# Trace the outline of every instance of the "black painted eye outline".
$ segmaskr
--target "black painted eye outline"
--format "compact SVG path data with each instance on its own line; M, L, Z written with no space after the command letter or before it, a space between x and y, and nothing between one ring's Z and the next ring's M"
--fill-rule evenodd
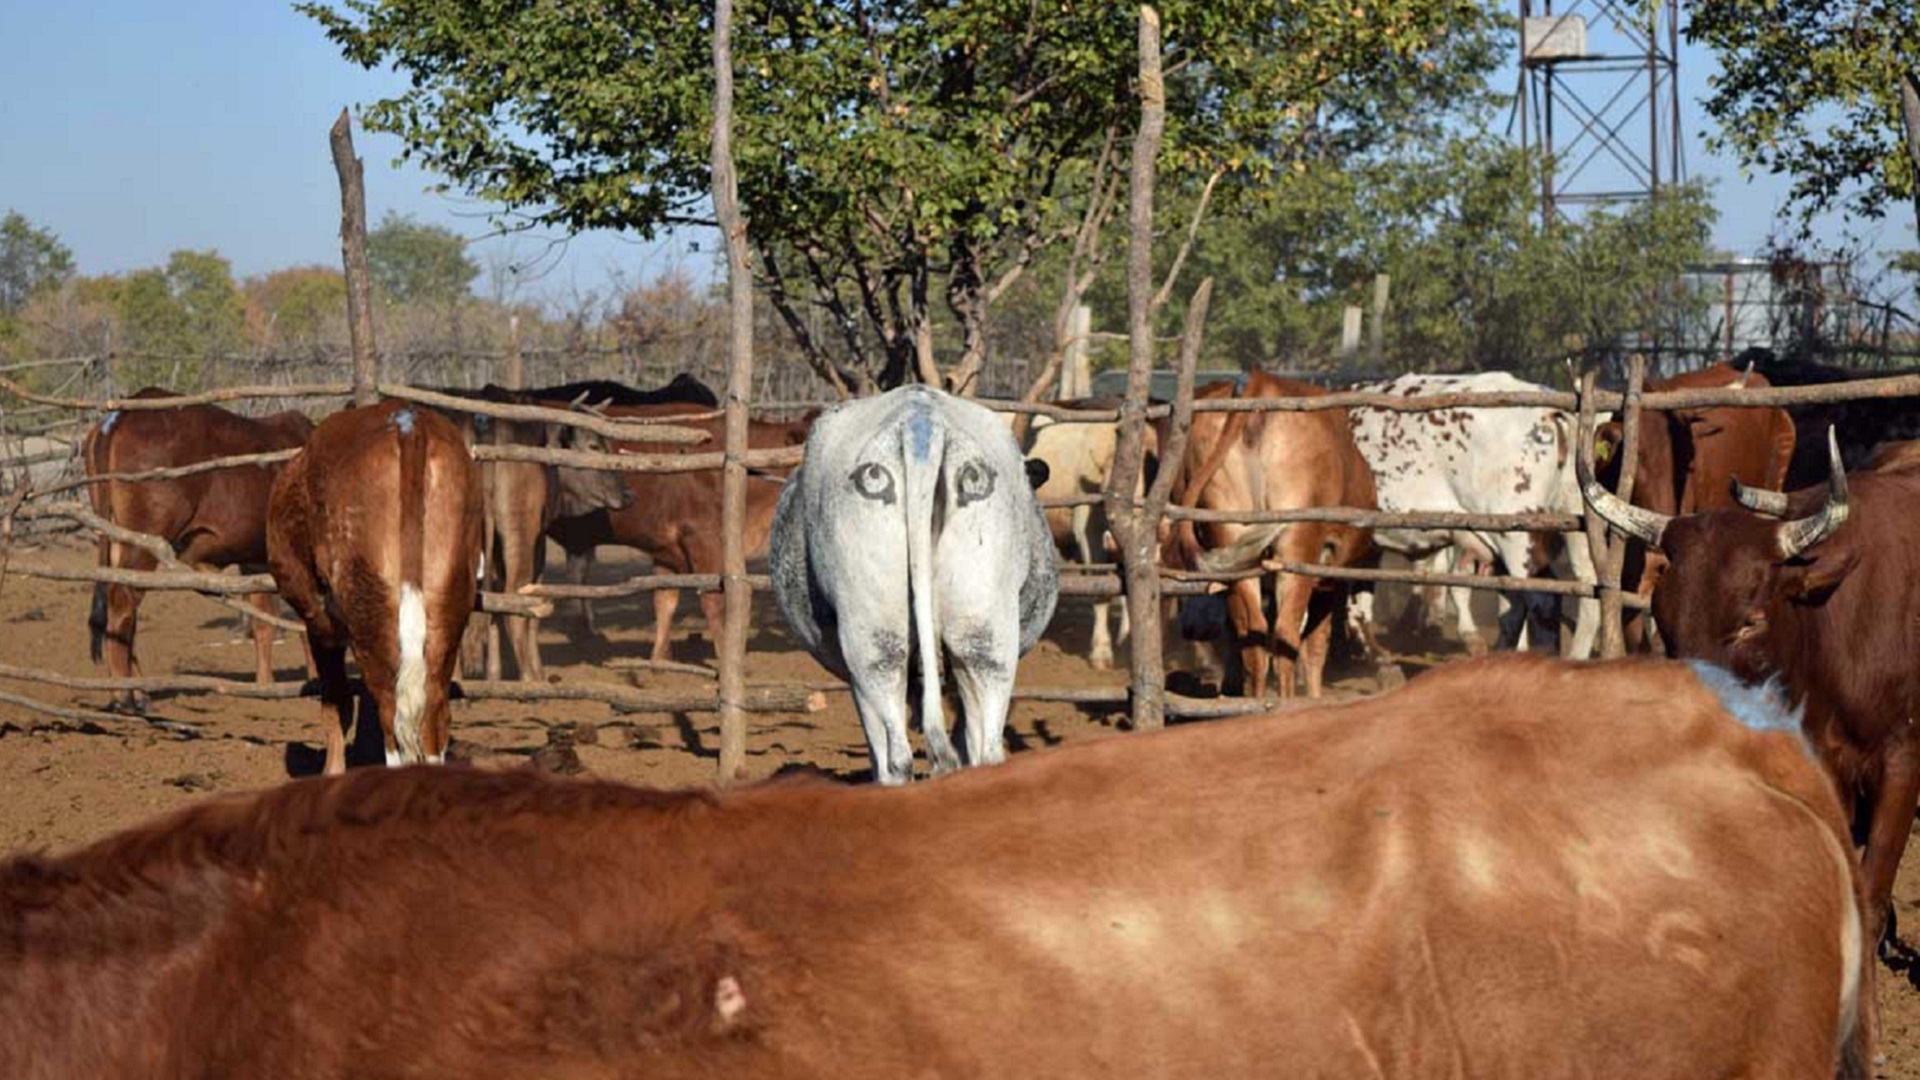
M854 488L862 497L890 505L895 502L894 485L893 478L884 467L876 463L868 462L857 466L850 476Z
M955 478L956 496L956 507L962 508L990 497L994 491L997 479L996 474L990 469L978 462L967 462L960 467Z

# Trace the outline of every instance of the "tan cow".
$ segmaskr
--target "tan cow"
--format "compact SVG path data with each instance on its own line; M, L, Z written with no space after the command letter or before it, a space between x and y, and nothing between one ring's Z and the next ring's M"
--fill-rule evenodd
M1103 495L1112 469L1117 442L1116 422L1055 421L1043 416L1032 419L1024 456L1047 464L1047 478L1033 493L1041 500ZM1109 546L1104 506L1096 504L1044 510L1055 541L1062 554L1083 564L1104 565L1118 561ZM1112 600L1103 596L1092 603L1093 625L1088 657L1092 667L1102 670L1113 667L1115 637L1108 626ZM1056 406L1079 409L1113 409L1119 400L1112 397L1055 401ZM1155 427L1146 428L1149 471L1156 463L1158 440ZM1119 605L1120 619L1117 641L1124 643L1129 635L1129 615L1124 602Z
M545 563L545 530L556 520L625 508L633 497L618 473L530 462L490 461L480 466L485 504L482 543L489 589L510 594L539 579ZM594 432L566 425L455 414L453 418L470 444L530 446L561 450L608 453L608 441ZM494 615L495 626L503 626L522 681L543 682L545 677L538 644L538 619L530 615ZM493 403L572 407L574 402L555 402L532 393L489 386L471 396ZM500 678L499 634L488 635L485 666L488 678Z
M18 1080L219 1077L761 1078L1042 1077L1052 1078L1461 1077L1803 1078L1869 1075L1874 1002L1845 823L1831 787L1778 703L1707 668L1643 659L1594 664L1508 656L1444 666L1399 691L1335 706L1089 741L900 790L801 781L679 794L470 769L369 770L205 802L71 855L0 863L0 1076Z
M380 719L389 764L442 760L449 737L449 693L464 628L474 607L480 551L482 500L479 472L454 425L439 413L398 400L344 411L325 419L273 485L267 536L268 562L281 594L302 618L322 691L327 773L345 769L344 731L352 724L353 699L345 668L345 651L351 646Z
M266 514L269 488L282 465L267 464L213 470L169 479L141 481L108 480L90 485L89 494L95 514L116 525L167 540L183 563L208 570L234 565L255 573L266 559ZM168 410L125 410L109 412L87 433L82 450L88 476L96 477L173 468L218 458L298 448L314 426L304 415L290 411L256 419L204 405ZM110 674L118 678L141 674L135 648L138 611L144 591L133 586L96 584L89 618L92 658L98 663L104 655ZM159 563L150 551L101 536L97 557L101 567L152 571ZM258 682L273 681L271 662L274 627L263 620L253 620ZM139 691L120 691L113 705L126 711L145 712L147 697ZM136 401L179 396L151 386L133 395ZM249 599L259 611L272 613L274 597L263 593Z
M1344 410L1291 412L1196 412L1173 498L1177 505L1207 510L1281 510L1323 506L1374 507L1374 477L1356 449ZM1334 614L1344 612L1347 591L1339 581L1278 572L1274 584L1276 616L1269 622L1263 607L1260 576L1240 579L1227 589L1227 618L1245 672L1247 696L1263 697L1270 662L1274 664L1281 698L1294 697L1296 665L1304 672L1308 697L1320 697ZM1282 562L1351 567L1374 553L1370 532L1336 524L1247 525L1183 521L1173 529L1163 549L1163 561L1174 568L1223 572L1257 568L1270 552ZM1232 383L1213 384L1197 392L1196 401L1240 397L1319 396L1328 390L1255 371Z

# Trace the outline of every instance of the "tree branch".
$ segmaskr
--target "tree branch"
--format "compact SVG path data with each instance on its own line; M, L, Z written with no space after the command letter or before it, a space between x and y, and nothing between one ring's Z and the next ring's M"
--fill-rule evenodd
M1192 248L1209 202L1217 184L1226 171L1227 166L1223 164L1216 167L1206 182L1188 225L1186 236L1151 303L1152 308L1157 310L1165 304L1170 297L1174 284Z

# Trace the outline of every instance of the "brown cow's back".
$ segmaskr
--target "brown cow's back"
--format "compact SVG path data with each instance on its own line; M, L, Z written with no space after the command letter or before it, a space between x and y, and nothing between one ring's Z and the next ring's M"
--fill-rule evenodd
M448 695L463 631L474 606L482 510L479 472L453 423L437 412L395 400L377 405L348 409L327 418L274 485L269 526L269 565L282 594L305 621L327 708L351 710L342 654L351 646L379 712L390 759L435 760L444 752L448 722ZM328 769L343 767L337 728L328 726Z
M168 479L144 481L107 480L88 487L94 513L126 529L159 537L173 546L180 560L195 567L258 566L265 561L266 513L270 488L280 463L212 470ZM88 476L136 473L195 464L213 459L298 448L312 429L311 421L297 411L250 419L214 406L201 405L165 410L120 410L109 412L88 431L82 450ZM127 585L96 585L89 620L93 659L106 661L114 676L139 675L135 638L142 591ZM104 567L151 571L159 562L146 549L99 538L98 563ZM257 679L269 682L273 628L263 622L255 624ZM179 396L151 386L133 395L134 400L156 400ZM144 709L142 696L124 691L117 704ZM273 598L261 594L254 601L256 608L270 612Z
M1439 669L1399 692L1341 706L1096 741L901 790L776 782L718 798L456 770L368 771L205 804L66 858L0 867L0 1072L12 1076L346 1075L756 1077L1044 1076L1833 1076L1840 1036L1868 1009L1845 829L1829 787L1794 733L1742 728L1685 665L1651 660L1585 665L1503 656Z

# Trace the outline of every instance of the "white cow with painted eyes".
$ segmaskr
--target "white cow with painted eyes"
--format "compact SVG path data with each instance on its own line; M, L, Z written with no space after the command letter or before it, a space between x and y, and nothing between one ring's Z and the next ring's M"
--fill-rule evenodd
M956 769L962 762L947 734L936 656L955 678L966 718L966 764L1002 761L1004 731L1018 659L1036 642L1054 613L1058 589L1058 556L1017 446L1003 421L984 407L936 390L912 384L873 398L852 400L824 412L812 428L803 464L788 483L775 512L768 554L775 592L788 625L823 666L850 681L879 783L904 783L913 776L907 719L908 657L920 656L923 735L934 774Z

